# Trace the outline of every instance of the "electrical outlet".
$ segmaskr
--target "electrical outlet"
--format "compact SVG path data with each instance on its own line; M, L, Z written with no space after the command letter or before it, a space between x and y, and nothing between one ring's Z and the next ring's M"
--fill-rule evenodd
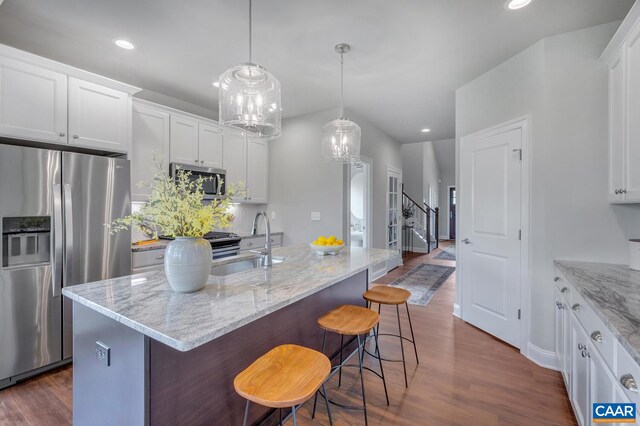
M103 343L97 340L96 345L96 357L98 361L99 361L106 366L110 366L110 348Z
M274 220L276 219L276 213L275 211L271 211L271 219Z
M319 221L321 220L321 216L320 212L311 212L310 219L313 221Z

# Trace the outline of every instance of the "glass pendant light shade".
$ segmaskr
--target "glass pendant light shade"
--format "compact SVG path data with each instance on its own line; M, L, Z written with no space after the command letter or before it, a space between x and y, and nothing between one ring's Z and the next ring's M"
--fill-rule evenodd
M350 120L343 118L339 118L328 123L323 127L322 146L322 154L325 159L345 162L356 161L360 159L361 129L357 124Z
M219 79L219 123L227 130L233 132L245 131L249 137L254 137L262 139L273 139L279 137L281 133L281 84L275 76L259 65L247 63L232 67L223 73Z
M340 117L328 123L323 127L322 142L322 154L324 159L337 161L348 162L358 161L360 157L361 141L361 129L356 123L344 117L344 74L343 70L344 58L344 54L350 50L350 45L341 43L335 46L335 51L340 54L341 72L341 90Z
M264 68L252 62L252 0L249 0L249 63L234 66L223 73L219 79L218 95L219 103L219 123L227 133L245 133L248 138L265 139L275 139L281 135L281 85L277 78Z

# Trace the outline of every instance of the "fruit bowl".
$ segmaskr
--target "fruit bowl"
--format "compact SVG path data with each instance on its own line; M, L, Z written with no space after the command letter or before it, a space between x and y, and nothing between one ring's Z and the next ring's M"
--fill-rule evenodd
M312 250L316 251L317 254L324 255L335 255L345 247L345 245L344 244L335 246L331 245L324 245L324 246L311 243L309 243L309 245Z

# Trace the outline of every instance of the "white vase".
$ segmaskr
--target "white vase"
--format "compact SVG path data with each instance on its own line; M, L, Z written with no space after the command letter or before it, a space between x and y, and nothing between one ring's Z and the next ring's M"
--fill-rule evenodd
M197 291L204 287L208 279L210 273L212 258L211 244L199 237L177 237L168 244L165 253L164 264L165 274L170 285L175 292L180 293L189 293Z

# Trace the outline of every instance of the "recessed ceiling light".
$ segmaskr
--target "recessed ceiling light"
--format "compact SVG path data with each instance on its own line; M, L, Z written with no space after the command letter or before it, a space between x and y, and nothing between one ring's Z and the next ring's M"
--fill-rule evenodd
M218 88L220 84L219 81L215 81L211 84L215 87Z
M428 128L423 128L421 131L421 132L426 133L430 132L432 130Z
M113 42L119 47L127 50L131 50L135 48L135 45L132 43L126 40L122 39L113 40L115 41Z
M525 7L532 3L533 0L511 0L506 3L505 7L509 10L517 10Z

